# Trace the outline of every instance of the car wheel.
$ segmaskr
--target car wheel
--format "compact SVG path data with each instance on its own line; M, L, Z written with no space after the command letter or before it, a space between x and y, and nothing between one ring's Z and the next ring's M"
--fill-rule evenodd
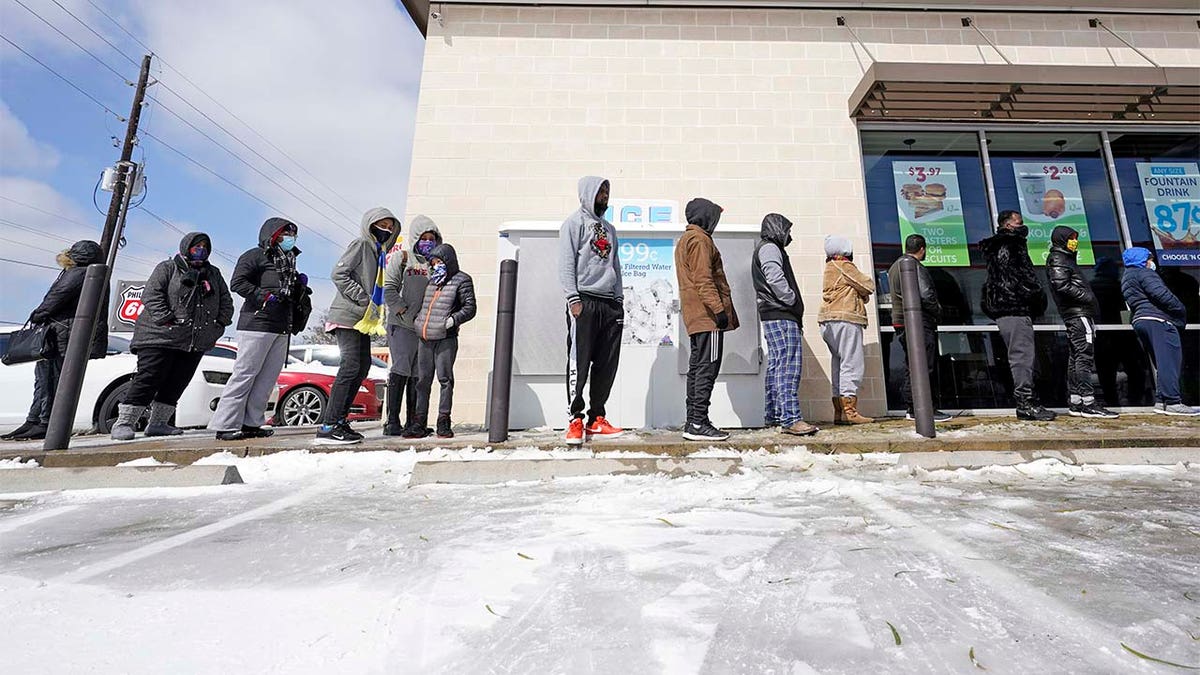
M105 397L99 409L96 422L97 432L101 434L110 434L118 414L118 405L123 402L131 385L127 380L115 388ZM148 409L141 417L136 426L137 431L143 431L148 422Z
M301 426L318 424L322 421L327 400L327 396L317 388L306 386L294 388L279 401L276 417L282 426Z

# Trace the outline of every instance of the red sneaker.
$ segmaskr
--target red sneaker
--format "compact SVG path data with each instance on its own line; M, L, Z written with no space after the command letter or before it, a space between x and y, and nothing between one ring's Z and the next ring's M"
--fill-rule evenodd
M584 441L584 421L579 418L573 418L569 424L566 431L565 442L569 445L582 445Z
M603 417L598 417L586 430L588 434L602 436L602 437L613 438L622 435L624 431L623 429L612 425Z

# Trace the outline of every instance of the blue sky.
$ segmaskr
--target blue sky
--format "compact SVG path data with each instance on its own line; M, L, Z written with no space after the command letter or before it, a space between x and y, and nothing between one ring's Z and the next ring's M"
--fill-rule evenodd
M237 256L255 243L261 221L276 214L292 218L300 224L301 270L325 278L365 209L382 204L403 218L424 42L401 4L390 0L361 0L337 4L314 0L208 0L203 3L95 0L19 0L132 82L138 67L69 15L70 11L136 62L146 50L103 14L107 13L163 59L152 66L152 100L143 112L141 127L275 208L267 206L226 184L144 134L134 157L145 161L149 187L142 206L184 230L209 231L218 255L214 262L228 275ZM84 237L98 240L104 217L92 203L99 172L120 157L111 137L124 138L124 124L8 44L0 42L0 257L53 267L55 252ZM133 90L120 78L13 0L0 3L0 32L122 116L128 116ZM140 279L176 248L180 235L141 209L131 211L115 278ZM57 271L0 260L0 322L23 322L55 277ZM319 278L313 282L318 308L328 303L333 287ZM174 112L246 160L241 162L170 113ZM98 192L95 200L106 210L110 193ZM244 126L204 94L209 95L251 127Z

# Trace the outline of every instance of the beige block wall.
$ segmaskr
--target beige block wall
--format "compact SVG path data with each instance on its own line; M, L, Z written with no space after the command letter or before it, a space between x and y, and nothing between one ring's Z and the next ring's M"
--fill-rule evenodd
M861 268L872 267L857 129L848 115L848 97L871 61L1003 62L971 29L962 29L959 13L841 12L870 50L855 45L830 11L501 7L448 4L441 7L442 23L431 22L424 62L407 215L429 214L459 251L462 267L474 276L480 302L478 319L463 329L456 378L455 419L467 423L484 422L495 312L497 228L506 220L559 220L577 208L576 180L587 173L610 178L614 197L686 199L702 195L725 206L724 222L758 223L766 212L779 211L797 223L791 255L808 310L802 401L806 417L829 419L829 355L814 320L820 301L824 235L837 232L852 238ZM976 17L978 24L1015 64L1146 65L1139 56L1087 24L1087 16L989 14ZM1163 65L1200 65L1200 33L1191 17L1119 16L1104 21ZM869 415L882 413L885 405L878 331L872 310L862 407Z

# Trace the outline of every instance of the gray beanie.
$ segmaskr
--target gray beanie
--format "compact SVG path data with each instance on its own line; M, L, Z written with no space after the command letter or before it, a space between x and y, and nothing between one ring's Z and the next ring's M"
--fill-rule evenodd
M827 235L824 241L824 249L827 257L839 256L848 257L853 254L853 248L850 240L846 237L838 235Z

